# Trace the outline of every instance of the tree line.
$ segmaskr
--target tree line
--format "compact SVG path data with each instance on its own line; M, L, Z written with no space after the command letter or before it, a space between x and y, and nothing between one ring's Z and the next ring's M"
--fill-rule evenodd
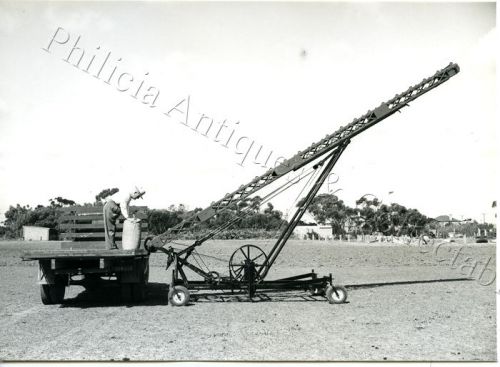
M331 226L333 237L340 238L348 234L358 235L382 234L388 236L419 236L425 233L431 233L444 236L452 230L457 233L473 236L481 226L476 221L458 225L454 224L442 225L427 217L417 210L396 203L384 204L375 197L364 196L357 200L354 207L347 206L338 196L331 194L320 194L313 199L308 210L316 223ZM287 223L282 212L278 210L269 202L265 203L258 195L229 206L222 212L182 234L186 238L197 237L216 232L215 238L229 239L240 238L275 238ZM23 226L38 226L58 229L59 218L63 213L62 208L77 205L75 201L60 197L49 199L49 204L34 207L17 205L11 206L5 214L5 221L0 227L0 238L21 238ZM166 209L147 209L148 232L154 235L163 233L183 220L202 210L200 207L189 211L184 204L172 205ZM94 203L85 203L84 206L93 206L102 205L102 199L117 192L118 188L104 189L96 196ZM305 197L297 203L298 208L304 204Z
M355 208L349 206L336 196L331 194L320 194L314 198L307 211L312 214L316 222L320 224L330 224L332 228L332 234L339 236L347 234L357 235L380 234L391 236L409 235L410 236L418 236L423 232L428 232L431 224L433 220L422 214L416 209L412 209L396 203L384 204L376 197L368 196L363 196L357 200ZM303 204L304 198L298 204L299 206Z
M439 222L422 214L416 209L408 208L396 203L385 204L372 195L365 195L358 199L354 208L347 205L335 195L329 194L320 194L314 198L309 207L308 212L313 215L316 223L331 225L333 235L339 238L345 235L365 235L380 234L386 236L403 236L418 237L422 235L429 235L445 239L451 233L473 237L479 233L487 233L492 237L496 237L496 229L493 223L480 223L476 221L458 222ZM303 205L305 198L298 202L298 206ZM496 207L496 201L493 206Z
M272 203L267 203L264 209L261 209L262 198L254 197L231 206L218 215L190 230L185 236L191 237L214 231L220 232L217 238L240 238L269 237L286 223L282 212L274 209ZM23 226L39 226L58 230L59 219L63 214L63 208L75 205L90 206L103 206L102 199L118 191L117 189L106 189L97 195L93 203L78 204L73 200L57 197L49 200L49 205L38 205L34 207L18 204L10 207L5 214L5 220L0 227L0 238L21 238ZM202 210L200 207L190 211L182 204L176 206L172 205L165 209L147 209L148 230L149 234L159 234L174 226L183 220ZM217 231L221 227L227 227L222 231ZM227 226L228 222L232 225Z

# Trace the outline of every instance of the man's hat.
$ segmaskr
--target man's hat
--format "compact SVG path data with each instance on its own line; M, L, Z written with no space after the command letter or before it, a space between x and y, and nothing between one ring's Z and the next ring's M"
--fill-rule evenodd
M135 189L134 194L139 194L139 197L138 195L137 199L142 198L142 197L145 193L145 190L141 189L143 188L138 188L136 185Z

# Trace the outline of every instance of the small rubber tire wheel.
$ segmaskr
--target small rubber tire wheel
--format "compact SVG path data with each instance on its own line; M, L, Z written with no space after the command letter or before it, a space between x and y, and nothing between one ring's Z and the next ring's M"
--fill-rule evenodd
M190 294L187 288L183 286L175 286L170 288L168 295L168 298L170 305L175 307L184 306L188 304L190 296Z
M347 299L347 295L348 295L346 288L342 286L335 286L335 290L332 286L328 286L326 289L325 294L330 304L338 304L345 303Z
M65 292L65 286L60 284L41 284L40 287L41 300L44 305L59 304L63 303Z

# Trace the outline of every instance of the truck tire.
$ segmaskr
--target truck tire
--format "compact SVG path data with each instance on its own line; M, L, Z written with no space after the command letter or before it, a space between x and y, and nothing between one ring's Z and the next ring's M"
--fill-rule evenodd
M144 275L144 280L145 284L148 284L149 282L149 273L150 271L149 262L147 259L146 261Z
M65 286L62 284L42 284L40 286L41 300L44 305L59 304L63 303L65 292Z
M41 300L44 305L48 305L52 304L52 303L49 290L49 285L40 285L40 290Z
M132 284L128 283L122 283L121 286L121 298L122 302L129 303L132 301Z
M86 274L84 279L84 283L83 285L86 291L90 292L94 292L98 290L101 287L102 283L102 278L98 275L100 274Z
M145 300L146 296L146 288L145 283L134 283L136 284L131 284L132 298L134 302L141 302Z

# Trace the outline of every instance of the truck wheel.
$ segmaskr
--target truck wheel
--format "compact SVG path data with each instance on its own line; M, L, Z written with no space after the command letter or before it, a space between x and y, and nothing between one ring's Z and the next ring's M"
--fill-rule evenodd
M40 288L41 300L44 305L48 305L52 304L52 302L50 297L49 286L51 285L40 285Z
M186 305L189 301L190 296L189 292L187 288L183 286L175 286L170 288L168 296L169 303L173 306L182 306Z
M121 286L121 298L122 302L129 303L132 301L132 284L128 283L122 283Z
M100 288L102 283L102 278L97 274L87 274L84 279L84 283L83 285L85 289L89 292L94 292Z
M149 261L146 261L145 269L144 274L144 279L146 285L149 281L149 271L150 273Z
M40 290L42 303L46 305L55 304L59 304L63 302L65 293L65 286L60 284L40 284Z
M326 289L326 294L325 294L330 304L338 304L345 303L347 299L347 291L345 287L341 286L335 286L335 290L332 286L328 286Z
M145 300L146 296L146 288L144 283L136 283L131 285L132 291L132 297L133 301L137 302L141 302Z

